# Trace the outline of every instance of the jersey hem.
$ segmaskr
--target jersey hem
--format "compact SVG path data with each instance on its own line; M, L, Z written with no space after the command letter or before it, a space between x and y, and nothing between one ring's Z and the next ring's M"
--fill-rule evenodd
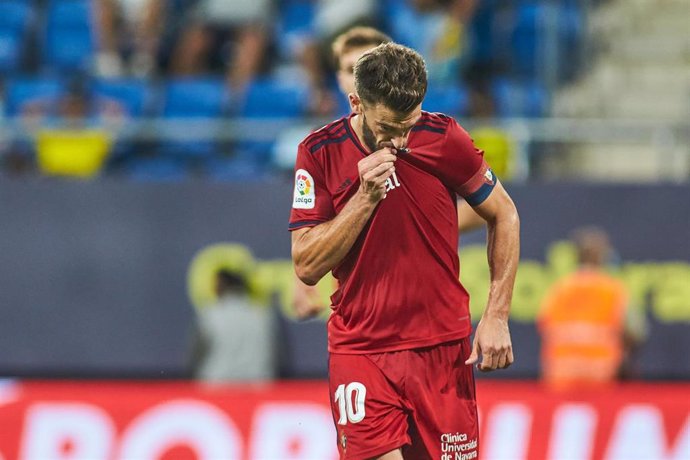
M463 339L469 336L472 332L472 327L470 326L461 330L431 338L418 339L404 342L399 342L389 346L361 349L352 349L333 346L329 343L328 348L328 353L341 354L370 354L401 351L405 350L423 348L439 345L445 343Z

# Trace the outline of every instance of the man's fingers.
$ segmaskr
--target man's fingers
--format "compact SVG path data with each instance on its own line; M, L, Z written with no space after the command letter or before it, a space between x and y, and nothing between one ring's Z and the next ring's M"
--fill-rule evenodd
M487 372L491 371L496 369L496 360L493 354L482 351L482 361L477 366L480 371Z
M366 157L359 162L359 167L361 172L365 172L374 168L380 164L388 162L393 163L397 160L397 156L393 154L390 149L384 149L377 152Z
M507 365L507 354L502 352L498 357L497 364L497 368L502 369L506 367Z
M478 359L478 345L475 340L473 344L472 350L470 355L468 358L465 362L466 365L470 365L476 363Z
M394 170L394 166L392 162L385 162L370 170L363 174L362 179L367 182L370 182L381 176L384 176L384 180L391 175Z

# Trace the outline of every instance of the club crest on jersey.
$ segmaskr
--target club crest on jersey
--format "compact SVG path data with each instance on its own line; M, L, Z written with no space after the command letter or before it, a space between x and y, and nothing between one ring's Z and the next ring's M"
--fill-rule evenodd
M486 172L484 174L484 180L486 184L490 185L494 185L495 180L495 176L490 168L487 168Z
M314 181L311 175L305 169L300 169L296 171L295 180L295 184L293 196L293 209L313 209L315 205L315 198Z

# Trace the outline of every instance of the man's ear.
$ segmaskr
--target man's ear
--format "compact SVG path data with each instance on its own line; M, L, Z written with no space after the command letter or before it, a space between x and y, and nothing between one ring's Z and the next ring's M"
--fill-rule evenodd
M348 98L350 106L352 112L356 114L361 114L363 110L362 105L362 103L360 99L356 93L349 93Z

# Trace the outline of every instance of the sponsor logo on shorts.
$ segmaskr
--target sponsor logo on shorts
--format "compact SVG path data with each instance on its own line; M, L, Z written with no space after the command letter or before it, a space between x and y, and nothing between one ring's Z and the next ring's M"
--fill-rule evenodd
M293 209L313 209L315 205L315 196L314 181L311 175L305 169L297 169L295 177L295 184L293 196Z
M466 433L454 432L456 433L445 433L440 436L442 456L441 454L441 460L470 460L478 458L477 443L477 439L475 438L470 439Z
M339 439L341 448L342 448L343 452L345 452L347 448L347 438L344 432L341 432L340 435Z

